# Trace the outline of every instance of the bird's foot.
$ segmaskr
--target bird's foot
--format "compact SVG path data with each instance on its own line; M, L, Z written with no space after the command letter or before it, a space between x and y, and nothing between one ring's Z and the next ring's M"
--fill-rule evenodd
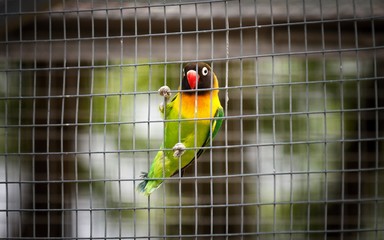
M167 86L162 86L158 91L159 94L167 99L169 99L171 95L171 91L169 87Z
M182 143L176 143L174 147L173 148L174 153L173 154L174 157L181 157L184 153L186 148L184 144Z

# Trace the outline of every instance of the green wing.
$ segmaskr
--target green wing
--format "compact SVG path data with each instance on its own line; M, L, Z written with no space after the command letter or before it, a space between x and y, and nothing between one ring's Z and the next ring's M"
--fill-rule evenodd
M178 97L179 94L177 92L176 96L175 94L170 101L166 101L166 100L159 106L159 110L163 119L165 119L164 113L165 107L167 115L170 111L172 109L174 100Z
M215 137L221 127L223 121L222 117L224 117L224 112L222 107L220 105L216 112L214 117L214 121L212 123L212 135L210 130L208 133L208 135L202 147L208 146L209 145L211 141L211 136L213 140L214 136ZM198 157L204 152L204 149L200 149L197 154L197 158Z
M224 112L222 107L220 105L216 112L214 117L214 121L212 123L212 134L210 130L202 147L206 147L206 146L210 145L211 139L213 139L215 137L219 130L221 126L223 121L222 117L224 117ZM184 170L194 162L195 158L193 158L190 163L185 166L181 169L181 176L183 176ZM206 149L201 149L197 152L196 157L196 158L200 158L199 157L205 150ZM177 171L172 176L176 175L179 172Z

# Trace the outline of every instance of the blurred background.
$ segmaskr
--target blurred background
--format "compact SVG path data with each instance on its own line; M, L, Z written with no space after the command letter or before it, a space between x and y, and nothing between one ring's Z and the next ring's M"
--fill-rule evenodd
M0 239L73 239L160 238L206 239L384 239L384 133L383 127L384 107L384 2L373 0L199 1L112 1L0 0L0 7L0 180ZM219 79L221 102L225 112L225 120L211 147L185 173L183 178L175 177L169 179L148 198L135 191L142 171L147 171L163 139L163 123L158 108L163 99L156 93L159 87L167 85L176 92L184 64L193 61L209 62Z

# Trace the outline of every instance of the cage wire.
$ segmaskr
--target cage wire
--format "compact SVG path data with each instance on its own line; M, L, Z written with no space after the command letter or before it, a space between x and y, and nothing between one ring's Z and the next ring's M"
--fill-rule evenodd
M204 1L62 1L50 0L20 1L1 0L0 5L0 84L0 206L0 239L336 239L384 239L384 167L383 163L384 71L384 2L379 0L297 0L275 1L270 0ZM172 120L162 118L158 106L165 99L156 92L163 85L169 86L173 97L181 91L183 68L188 62L208 62L219 79L219 96L224 113L222 126L217 135L203 148L205 152L184 171L172 177L157 176L165 182L148 197L135 190L142 180L140 172L147 172L167 133L163 126ZM209 118L211 132L215 118ZM192 149L196 155L200 146L195 145Z

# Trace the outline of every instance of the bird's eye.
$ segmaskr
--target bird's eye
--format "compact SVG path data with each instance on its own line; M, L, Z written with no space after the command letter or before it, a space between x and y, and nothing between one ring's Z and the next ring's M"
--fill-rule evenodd
M207 76L208 72L208 68L207 67L203 67L202 70L202 72L203 76Z

